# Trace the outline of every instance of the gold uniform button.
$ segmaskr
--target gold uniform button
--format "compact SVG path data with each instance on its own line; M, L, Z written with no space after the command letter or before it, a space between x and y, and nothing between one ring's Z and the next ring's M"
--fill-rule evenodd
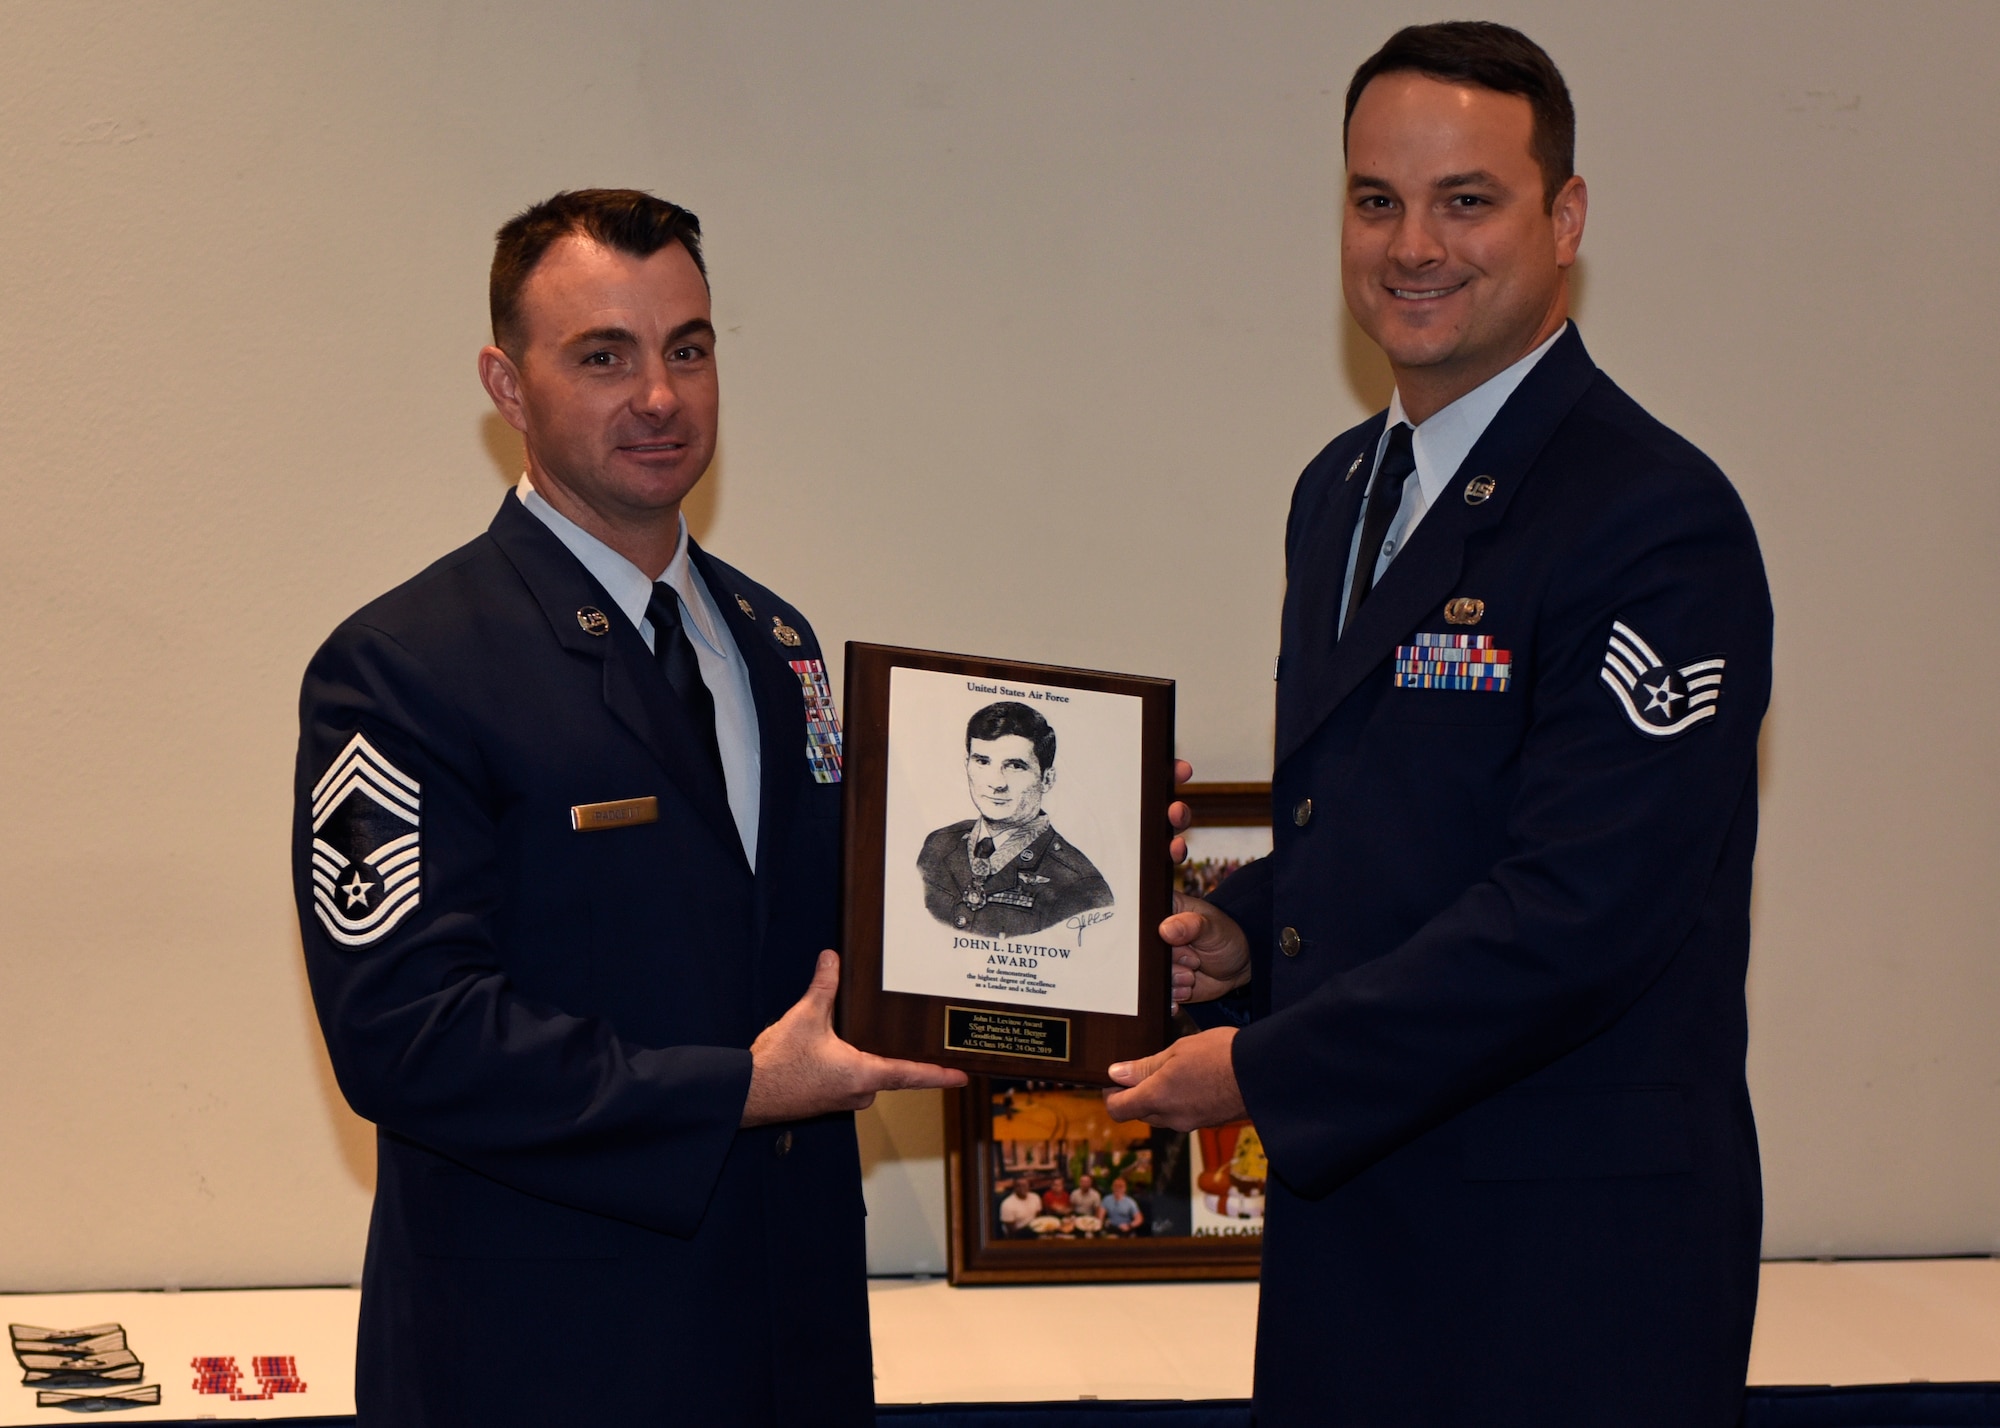
M1309 797L1299 800L1293 810L1293 818L1296 826L1303 828L1310 822L1313 811L1313 803Z
M1296 957L1300 951L1302 940L1296 928L1291 926L1286 926L1280 931L1279 942L1281 951L1288 957Z
M774 1154L779 1157L783 1157L788 1154L792 1146L792 1132L788 1129L780 1131L775 1138L773 1144Z

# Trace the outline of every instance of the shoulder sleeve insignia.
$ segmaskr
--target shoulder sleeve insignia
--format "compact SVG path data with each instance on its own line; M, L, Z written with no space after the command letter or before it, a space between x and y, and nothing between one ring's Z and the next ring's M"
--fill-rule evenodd
M345 946L362 947L378 941L418 906L420 890L420 788L357 732L313 788L313 872L315 911L331 938Z
M1715 716L1722 689L1725 659L1716 655L1677 667L1669 667L1635 631L1622 622L1614 621L1600 677L1635 728L1653 738L1672 738Z

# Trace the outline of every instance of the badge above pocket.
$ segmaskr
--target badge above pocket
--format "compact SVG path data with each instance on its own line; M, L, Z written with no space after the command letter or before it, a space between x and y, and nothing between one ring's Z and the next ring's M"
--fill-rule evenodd
M821 659L789 661L790 667L800 680L805 707L807 734L806 758L815 781L824 785L842 782L842 733L828 678Z
M1495 648L1493 636L1427 633L1413 635L1414 643L1396 648L1394 682L1397 687L1505 693L1512 675L1512 654L1508 649Z
M1513 653L1497 644L1497 636L1422 632L1412 635L1411 643L1396 647L1393 666L1393 687L1385 701L1385 717L1414 724L1495 725L1510 723L1520 716L1521 696L1507 697L1514 682Z

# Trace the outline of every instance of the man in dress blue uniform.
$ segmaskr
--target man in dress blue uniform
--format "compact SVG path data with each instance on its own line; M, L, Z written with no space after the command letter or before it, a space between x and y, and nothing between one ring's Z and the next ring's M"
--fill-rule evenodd
M485 534L344 621L313 659L303 682L294 875L314 999L343 1093L378 1129L377 1191L364 1272L356 1395L362 1423L551 1425L586 1415L620 1423L873 1424L860 1171L851 1114L887 1087L962 1084L962 1074L862 1055L831 1032L840 804L837 728L816 640L800 612L692 542L679 508L714 454L718 409L715 338L695 216L641 192L561 193L500 230L491 287L495 345L480 353L480 375L499 412L523 434L528 470Z
M1256 1372L1258 1425L1732 1425L1739 1419L1755 1296L1762 1196L1745 1073L1745 978L1759 727L1768 697L1771 610L1757 543L1741 502L1711 461L1645 413L1593 365L1568 314L1568 273L1583 233L1587 193L1571 168L1574 120L1565 84L1539 46L1499 25L1453 23L1402 30L1356 73L1348 94L1342 270L1349 310L1386 353L1397 383L1390 409L1335 439L1302 473L1289 517L1273 785L1275 851L1167 920L1178 984L1211 1026L1146 1061L1114 1067L1113 1113L1185 1128L1252 1115L1271 1167Z

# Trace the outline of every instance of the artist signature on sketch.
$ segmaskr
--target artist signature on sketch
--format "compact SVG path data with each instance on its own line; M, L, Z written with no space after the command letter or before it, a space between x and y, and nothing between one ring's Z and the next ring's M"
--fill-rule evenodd
M1076 933L1078 945L1082 943L1085 929L1110 919L1115 915L1115 911L1106 909L1086 912L1069 918L1064 925Z

